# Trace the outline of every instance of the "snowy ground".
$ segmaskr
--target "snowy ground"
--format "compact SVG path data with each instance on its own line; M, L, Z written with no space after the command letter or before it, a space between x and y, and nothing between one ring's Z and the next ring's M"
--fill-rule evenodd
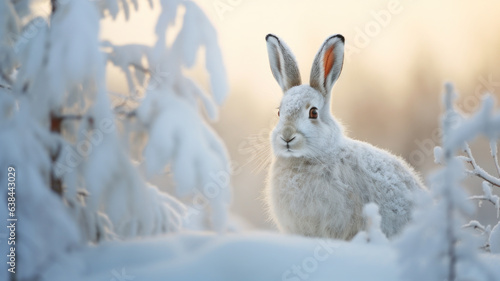
M306 280L402 280L397 262L397 253L391 244L381 245L360 244L342 241L317 239L260 232L219 235L198 232L167 236L130 242L107 242L95 247L91 246L77 251L71 256L49 267L44 277L48 280L104 280L108 281L143 280ZM500 262L500 255L489 255L483 259L493 268ZM500 275L500 266L496 266L496 277ZM470 272L470 276L476 276L475 272Z

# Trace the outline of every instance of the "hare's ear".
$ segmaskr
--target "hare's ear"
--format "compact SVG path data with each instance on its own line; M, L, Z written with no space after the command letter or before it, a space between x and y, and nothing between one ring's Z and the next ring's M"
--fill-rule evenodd
M310 86L316 89L326 97L330 94L333 85L340 75L342 69L344 56L344 36L338 34L328 38L319 50L313 63L310 79Z
M301 84L301 80L300 75L296 61L292 53L284 42L274 35L268 34L266 38L268 53L270 64L273 75L281 87L284 92L293 87Z

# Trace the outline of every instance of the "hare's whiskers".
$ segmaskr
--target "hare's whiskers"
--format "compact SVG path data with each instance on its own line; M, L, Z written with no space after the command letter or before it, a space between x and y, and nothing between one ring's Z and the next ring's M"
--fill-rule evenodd
M244 165L253 165L252 173L258 173L265 169L270 165L271 155L270 156L271 151L268 137L264 138L261 133L260 134L252 135L246 138L249 146L246 148L240 149L240 152L244 154L250 154L248 159Z

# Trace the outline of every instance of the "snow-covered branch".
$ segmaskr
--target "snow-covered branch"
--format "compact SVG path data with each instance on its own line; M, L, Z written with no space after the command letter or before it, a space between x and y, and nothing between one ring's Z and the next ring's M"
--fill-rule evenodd
M481 134L494 138L500 130L493 125L500 116L491 114L493 107L493 101L490 97L484 100L482 109L475 115L470 118L466 118L455 110L454 101L456 94L451 84L447 84L444 96L445 112L442 117L443 139L443 146L434 148L436 162L445 166L430 177L431 196L422 195L414 215L414 222L403 234L399 242L402 262L405 276L411 276L412 280L446 280L450 281L465 278L458 269L459 265L468 269L478 270L486 280L494 280L490 270L481 262L476 253L476 249L471 236L462 228L470 228L479 229L486 238L489 234L484 234L490 229L473 220L465 225L466 217L471 215L474 211L473 206L466 198L483 200L488 199L494 201L496 205L497 199L491 194L490 183L497 183L497 179L491 176L478 166L466 142ZM464 161L469 162L473 167L472 173L485 179L483 196L468 197L461 183L468 172L464 166ZM462 150L468 154L464 157L455 155ZM423 259L428 261L425 263L418 262Z
M468 157L466 162L470 163L473 169L471 170L467 170L466 172L470 174L481 178L491 184L495 186L500 187L500 178L497 178L491 175L483 169L476 163L475 159L472 154L471 150L468 144L469 143L465 143L465 151Z
M476 230L478 230L482 233L486 232L487 231L487 227L483 226L482 224L475 220L471 220L470 222L462 226L464 228L472 228Z
M108 41L101 42L99 36L101 18L108 16L115 18L121 10L129 20L132 6L136 11L140 5L138 0L70 1L50 1L53 9L45 12L45 16L35 17L29 0L0 0L0 144L9 148L0 158L5 167L13 164L23 172L23 189L19 195L23 202L19 211L25 226L20 235L26 246L20 247L21 267L25 269L18 277L23 280L36 278L44 266L65 252L87 243L116 238L122 239L181 231L188 206L174 196L161 191L147 181L152 177L160 175L167 169L171 169L177 191L175 195L190 203L189 198L202 195L208 203L201 211L210 220L209 228L221 232L225 230L230 194L230 174L226 149L201 112L205 110L210 119L216 119L218 108L228 93L224 67L215 30L203 11L192 1L160 0L161 10L156 29L158 40L154 46L134 44L119 46ZM183 72L183 68L192 67L198 59L196 55L202 46L207 52L205 64L212 84L207 92ZM129 87L129 93L118 96L109 93L106 87L106 60L123 70ZM165 39L181 5L185 10L182 27L172 46L167 46ZM142 155L131 155L130 147L140 150Z
M483 195L477 195L469 197L470 200L476 200L487 201L493 204L493 205L497 211L497 219L500 215L500 197L497 195L492 194L491 185L489 182L485 181L482 185L483 191Z
M490 140L490 151L494 161L497 173L500 178L500 165L498 160L498 156L497 141L495 140Z

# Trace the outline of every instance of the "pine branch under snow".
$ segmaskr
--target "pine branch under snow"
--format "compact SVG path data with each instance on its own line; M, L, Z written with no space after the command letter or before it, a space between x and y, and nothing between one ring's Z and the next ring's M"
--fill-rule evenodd
M215 30L201 9L193 1L160 0L161 11L156 30L158 41L154 46L132 45L119 46L107 41L99 42L100 19L108 14L114 18L121 10L128 20L132 8L138 10L139 0L107 0L94 2L85 0L52 1L53 9L50 17L32 17L28 0L11 1L0 0L0 106L4 115L0 119L0 143L9 149L0 159L3 164L17 164L25 175L27 189L23 189L18 196L28 208L19 208L26 226L22 233L38 233L33 237L22 234L25 243L20 247L21 267L26 269L18 276L22 279L37 276L44 263L48 263L79 245L109 239L122 239L181 231L187 207L176 198L161 191L147 182L148 177L137 168L128 150L130 145L143 148L143 157L150 175L171 168L177 185L177 195L192 196L201 194L210 202L203 211L209 214L212 229L223 232L225 228L230 195L228 156L223 144L200 113L199 100L211 119L216 119L218 107L224 100L228 91L224 68ZM205 47L207 57L205 62L211 83L210 95L182 72L182 68L192 66L197 59L196 55L200 47ZM130 93L112 97L119 105L113 105L106 88L106 60L119 67L125 75ZM167 46L165 39L180 5L185 7L183 26L172 46ZM129 141L139 133L147 135L145 148ZM28 36L10 37L35 25L35 31ZM134 101L134 108L127 108L127 101ZM59 234L46 230L46 223ZM58 196L52 192L57 182ZM116 126L117 121L124 129Z

